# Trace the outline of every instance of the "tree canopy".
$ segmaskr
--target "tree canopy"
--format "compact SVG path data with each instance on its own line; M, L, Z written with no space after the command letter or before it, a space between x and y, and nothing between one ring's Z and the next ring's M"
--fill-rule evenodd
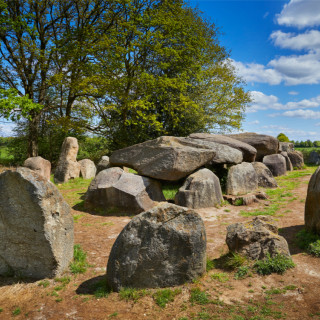
M204 19L199 11L190 7L182 0L0 0L0 115L17 121L23 119L29 143L28 156L38 155L39 136L56 130L70 134L70 130L80 132L90 131L105 136L110 142L110 148L115 149L162 135L178 135L183 136L195 131L222 130L241 127L245 105L250 101L250 97L228 59L229 53L218 41L219 32L215 25Z
M283 133L280 133L277 137L277 139L281 142L290 142L289 138Z

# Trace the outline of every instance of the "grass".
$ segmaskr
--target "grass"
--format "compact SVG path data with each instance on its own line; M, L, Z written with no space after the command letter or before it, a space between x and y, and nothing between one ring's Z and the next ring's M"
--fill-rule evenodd
M234 270L242 266L248 262L247 258L237 253L233 252L227 252L229 253L223 255L219 258L214 260L213 261L215 267L218 268L225 270Z
M108 297L112 290L108 285L107 283L107 279L104 277L103 279L98 281L92 285L91 289L93 290L93 294L97 299L104 298Z
M215 273L211 275L211 278L215 280L217 280L222 283L229 281L229 277L228 274L224 273Z
M120 299L128 301L131 300L135 302L137 301L148 294L148 291L144 289L126 288L122 288L119 293L119 295Z
M162 184L162 191L166 200L174 200L175 196L182 184L180 183L182 182L166 182Z
M204 305L208 304L210 302L209 295L205 292L200 290L202 289L198 288L192 288L190 292L190 302L195 304Z
M38 286L42 286L44 288L48 287L50 284L51 283L47 280L43 280L39 282L38 285Z
M296 238L297 245L302 249L306 250L308 254L318 257L320 257L320 236L316 234L303 229L297 233Z
M77 245L74 245L74 257L73 261L70 265L70 271L74 274L78 274L85 273L89 265L87 261L87 256L86 252L82 250L81 246L79 244L75 244Z
M22 308L18 307L16 308L12 311L12 315L15 316L17 316L21 314L21 309Z
M9 166L12 162L13 160L13 156L9 154L9 149L5 146L1 146L0 149L0 165L7 166Z
M212 270L213 268L214 270L215 264L214 266L214 261L210 259L207 259L206 266L206 271L208 272Z
M239 267L238 267L234 276L234 277L236 280L240 280L246 278L249 274L249 266L241 266Z
M175 290L169 289L161 289L163 290L159 290L154 293L153 297L156 303L159 307L164 308L166 307L167 303L175 301L174 300L175 296L181 293L181 289L173 289Z
M243 198L237 198L234 203L235 206L242 206L243 204Z
M280 254L278 254L274 257L270 257L270 255L266 255L268 256L263 260L260 260L255 263L253 267L259 275L267 275L273 273L283 274L287 269L294 268L295 265L291 258Z

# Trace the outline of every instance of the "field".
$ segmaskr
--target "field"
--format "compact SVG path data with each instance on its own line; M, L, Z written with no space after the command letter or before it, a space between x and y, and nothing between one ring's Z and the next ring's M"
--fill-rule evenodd
M219 208L208 208L196 210L204 219L207 235L207 244L208 270L206 274L192 282L174 288L142 290L127 288L118 293L111 292L106 285L105 278L106 266L111 248L116 238L122 229L130 220L130 216L116 216L109 212L85 212L83 204L83 196L91 180L77 179L59 187L61 193L71 206L74 219L76 251L76 259L64 276L57 279L46 279L34 282L23 279L0 277L0 319L53 319L82 319L173 319L177 320L220 319L240 320L289 319L320 319L320 259L307 253L306 249L299 248L296 235L303 230L304 218L304 206L308 181L316 167L307 167L306 169L292 172L285 176L277 178L279 189L267 190L270 199L246 207L226 205ZM226 226L233 223L250 220L254 215L271 215L279 222L280 233L288 242L295 266L282 274L259 275L245 263L241 267L231 268L224 263L228 251L225 242Z

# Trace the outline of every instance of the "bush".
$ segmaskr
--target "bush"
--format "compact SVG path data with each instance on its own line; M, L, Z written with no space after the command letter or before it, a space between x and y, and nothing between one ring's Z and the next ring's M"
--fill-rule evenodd
M295 266L295 265L291 258L288 257L280 254L278 254L274 257L272 259L268 253L266 259L258 261L254 264L254 268L256 269L257 273L263 275L267 275L273 273L283 274L287 269L292 268Z

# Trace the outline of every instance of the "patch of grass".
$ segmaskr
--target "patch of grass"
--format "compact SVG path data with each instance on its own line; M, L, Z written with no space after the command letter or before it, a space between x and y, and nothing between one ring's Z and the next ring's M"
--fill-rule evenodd
M105 278L103 278L103 279L93 284L91 288L93 290L93 294L95 297L96 298L104 298L108 297L112 290L108 285L107 283L107 279Z
M19 307L17 307L12 311L12 315L15 316L22 314L21 313L21 308Z
M120 299L125 300L127 301L132 300L135 302L137 301L148 294L148 291L144 289L126 288L122 288L119 293Z
M249 267L247 266L241 266L239 267L238 267L234 276L234 277L236 280L240 280L246 278L248 276L249 272Z
M233 252L228 252L228 253L221 256L220 258L213 260L213 262L216 268L219 268L225 270L234 270L237 268L238 268L246 263L247 263L247 258L237 253Z
M197 304L202 305L208 304L210 302L209 297L209 295L205 292L200 290L202 289L198 288L192 288L190 292L190 302L193 303Z
M3 308L0 308L0 313L3 312Z
M43 280L39 282L38 285L38 286L42 286L44 288L48 287L50 284L51 283L47 280Z
M229 281L229 277L228 274L224 273L215 273L211 275L211 278L215 280L219 280L218 281L223 283Z
M118 312L115 312L113 313L108 316L109 318L116 317L118 316Z
M79 214L77 215L73 215L73 219L75 223L77 223L81 217L82 218L84 215L83 214Z
M175 301L174 300L175 296L181 293L181 289L177 289L173 290L169 289L164 289L156 291L153 297L156 303L159 307L164 308L166 307L167 303Z
M288 285L283 288L286 290L290 290L291 291L297 289L297 286L293 285Z
M258 261L254 264L254 268L257 272L259 274L263 275L267 275L273 273L283 274L287 269L292 268L295 266L295 265L291 258L288 257L280 254L278 254L273 258L268 255L267 256L264 260L260 260Z
M56 302L61 302L63 300L60 296L59 298L55 299Z
M213 268L214 270L215 264L214 266L214 261L210 259L207 259L206 264L206 271L208 272L212 270Z
M296 237L298 246L302 249L305 249L308 253L317 257L320 257L320 236L304 229L297 233Z
M74 274L78 274L85 273L89 265L87 261L87 256L86 252L82 250L81 246L79 244L75 244L77 245L74 245L74 257L73 261L70 265L70 271Z
M181 182L166 182L162 184L162 191L164 195L166 200L174 200L175 196L182 184Z
M243 198L237 198L234 203L235 206L242 206L243 204Z
M310 244L307 250L308 252L309 253L314 256L319 257L320 257L320 240L318 240Z
M272 288L270 289L265 291L266 294L269 295L274 295L286 293L286 289L282 288Z
M55 278L56 283L57 282L61 282L60 283L65 286L70 283L71 279L69 276L65 276L60 278Z
M224 209L224 212L231 212L231 210L229 209Z
M250 211L246 211L242 210L240 211L240 215L247 217L252 216L268 215L272 216L275 215L280 208L280 206L278 203L274 203L264 209L258 209Z

